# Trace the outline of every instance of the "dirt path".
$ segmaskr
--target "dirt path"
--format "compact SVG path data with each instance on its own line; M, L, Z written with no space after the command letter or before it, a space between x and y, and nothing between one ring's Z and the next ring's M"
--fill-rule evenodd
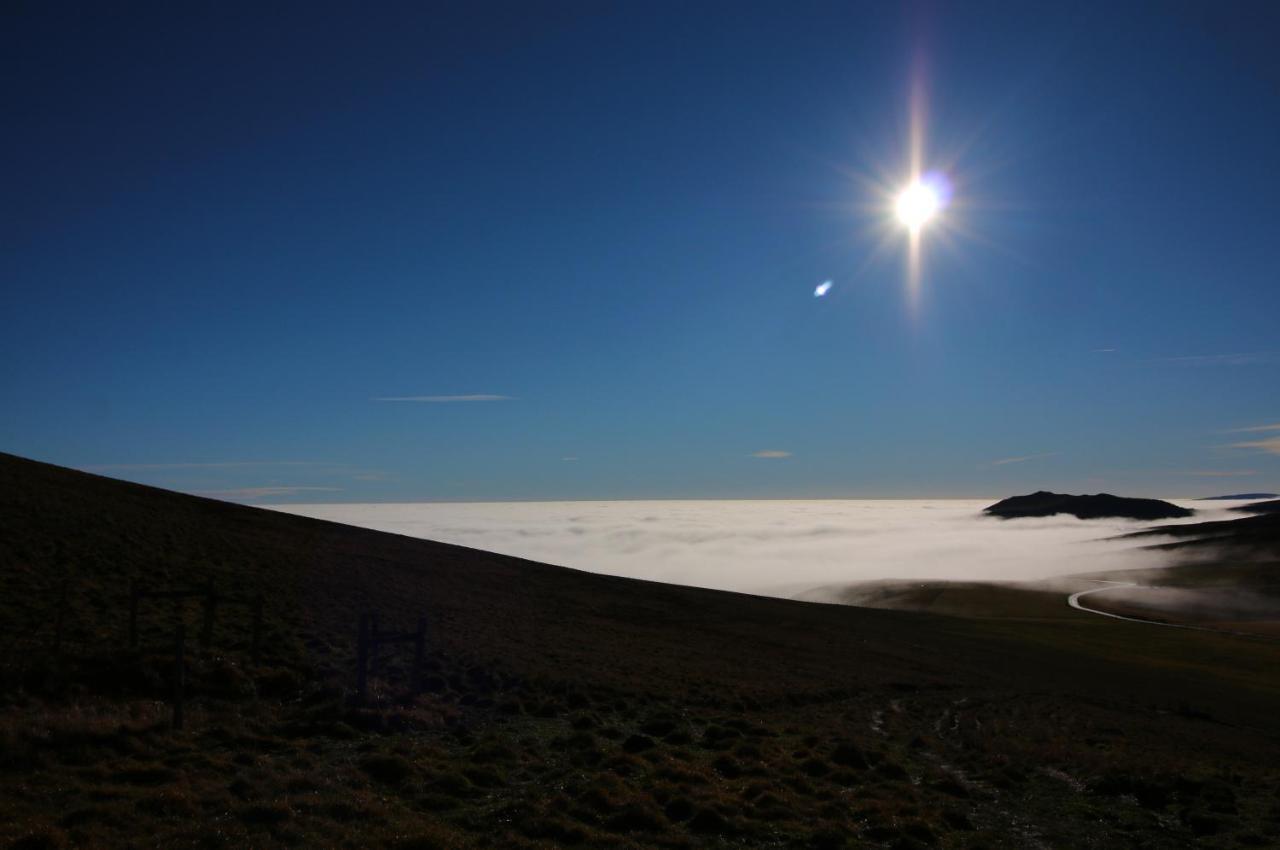
M1237 635L1252 636L1241 632L1233 632L1201 626L1172 623L1117 614L1088 607L1079 601L1082 597L1107 591L1131 587L1139 587L1135 582L1123 582L1100 580L1092 580L1105 586L1076 592L1070 595L1067 600L1067 604L1074 609L1097 615L1130 622L1181 629L1203 631Z

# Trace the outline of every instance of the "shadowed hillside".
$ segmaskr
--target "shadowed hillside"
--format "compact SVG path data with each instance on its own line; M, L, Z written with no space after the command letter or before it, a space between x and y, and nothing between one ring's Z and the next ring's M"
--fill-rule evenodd
M1238 507L1231 509L1237 512L1255 514L1280 514L1280 499L1267 500L1269 501L1256 502L1251 504Z
M1122 518L1149 520L1190 517L1194 512L1162 500L1122 497L1109 494L1075 495L1039 491L1031 494L1006 498L985 509L986 513L1006 519L1053 516L1059 514L1069 514L1079 519Z
M1254 512L1258 515L1240 519L1222 520L1185 524L1159 526L1123 536L1128 538L1159 537L1176 537L1175 542L1154 545L1152 548L1191 550L1218 550L1226 548L1237 550L1251 550L1264 554L1280 555L1280 512L1265 509Z
M1202 497L1199 501L1234 500L1263 499L1272 499L1277 498L1280 494L1270 493L1244 493L1242 494L1232 494L1209 497Z
M966 619L784 601L594 575L451 546L190 497L0 455L0 846L133 845L367 847L1155 847L1267 845L1280 841L1279 787L1272 763L1280 731L1280 646L1273 642L1123 623L1069 611L1017 619ZM367 698L354 695L357 620L376 611L382 630L406 630L425 615L429 637L422 671L410 671L411 650L386 648L372 663ZM139 606L137 650L128 648L130 584L158 590L206 587L211 580L219 601L210 642L203 647L201 601L144 600ZM180 618L188 635L186 729L170 730L174 634ZM252 606L262 598L261 655L252 661Z

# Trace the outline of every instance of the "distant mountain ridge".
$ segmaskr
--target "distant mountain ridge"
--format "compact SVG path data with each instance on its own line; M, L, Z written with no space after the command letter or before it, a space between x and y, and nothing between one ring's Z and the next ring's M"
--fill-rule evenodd
M1270 499L1279 498L1280 494L1272 493L1248 493L1244 494L1225 495L1210 497L1202 497L1197 501L1226 500Z
M984 512L1007 519L1031 517L1044 517L1065 513L1081 519L1122 518L1149 520L1190 517L1194 511L1161 500L1123 497L1105 493L1090 495L1073 495L1039 491L1028 495L1010 497L986 508Z
M1236 512L1255 514L1273 514L1280 513L1280 498L1276 500L1257 502L1247 505L1240 506L1229 509Z

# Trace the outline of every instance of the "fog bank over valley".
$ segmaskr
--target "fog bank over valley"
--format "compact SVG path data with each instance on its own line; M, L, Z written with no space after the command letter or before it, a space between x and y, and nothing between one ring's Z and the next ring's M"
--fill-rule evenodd
M1170 562L1172 556L1140 549L1161 539L1146 537L1139 541L1106 539L1150 527L1153 523L1117 519L1081 520L1068 516L1003 520L980 513L994 500L667 501L438 503L280 505L272 509L379 530L456 544L593 572L748 593L789 597L816 587L885 579L931 579L977 581L1024 581L1089 571L1154 567ZM1228 510L1241 502L1174 500L1197 513L1179 523L1239 518Z

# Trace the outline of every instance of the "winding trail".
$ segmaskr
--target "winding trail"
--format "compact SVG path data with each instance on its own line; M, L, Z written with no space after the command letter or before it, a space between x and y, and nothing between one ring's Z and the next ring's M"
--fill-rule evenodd
M1243 635L1246 633L1234 632L1193 625L1172 623L1117 614L1088 607L1079 602L1082 597L1111 590L1140 586L1133 582L1124 582L1100 580L1090 580L1106 586L1076 592L1070 595L1067 600L1067 604L1074 609L1097 615L1130 622L1181 629Z

